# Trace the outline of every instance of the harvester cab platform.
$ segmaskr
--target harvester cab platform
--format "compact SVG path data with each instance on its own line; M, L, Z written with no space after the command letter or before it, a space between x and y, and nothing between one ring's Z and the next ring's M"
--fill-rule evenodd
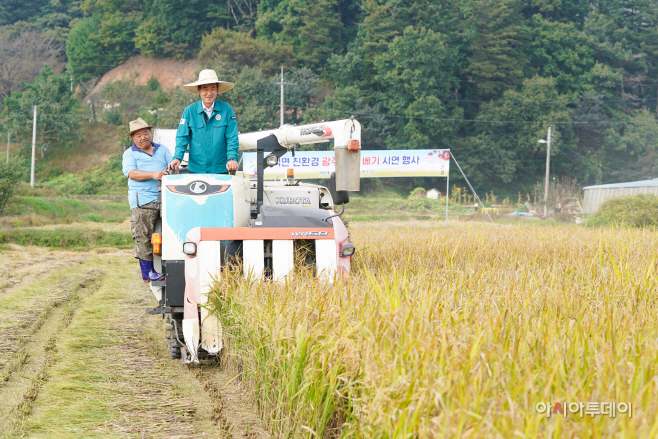
M218 318L205 307L214 282L221 279L221 268L230 260L235 260L241 267L245 276L262 281L281 281L292 275L295 265L295 245L312 246L303 262L319 277L331 283L338 276L349 276L351 257L355 250L349 239L347 230L339 214L334 213L334 206L350 201L346 191L359 190L360 166L360 126L355 119L339 121L294 127L286 125L278 130L240 134L240 150L257 150L257 172L256 181L239 171L234 174L187 174L184 167L180 174L163 177L160 188L161 193L160 216L154 240L161 242L154 261L156 270L167 274L163 281L151 282L151 288L160 306L149 312L166 315L168 326L167 342L171 358L182 358L184 363L199 362L200 357L219 355L222 349L222 328ZM331 177L329 187L304 183L288 178L283 181L264 181L264 168L276 165L279 157L301 143L306 144L325 142L334 140L336 155L336 172ZM175 130L156 130L153 140L173 150L175 146ZM325 136L328 131L333 137Z

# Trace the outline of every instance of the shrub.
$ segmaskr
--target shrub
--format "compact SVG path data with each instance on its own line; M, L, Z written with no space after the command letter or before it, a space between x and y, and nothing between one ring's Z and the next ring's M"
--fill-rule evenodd
M427 194L426 190L425 189L421 187L417 187L410 193L408 197L409 199L420 198L425 198Z
M19 181L19 173L15 166L3 164L0 167L0 214L1 214L10 198L14 195L14 191Z
M156 91L161 89L161 85L157 79L154 75L151 75L146 85L148 89L152 91Z
M658 227L658 197L654 195L640 194L639 195L608 199L602 204L598 210L588 222L589 226L623 225L631 227Z
M126 190L126 179L121 170L122 158L120 154L109 157L108 161L98 166L79 174L73 174L67 173L43 183L43 187L47 189L53 189L64 195L88 195L111 194L123 194Z

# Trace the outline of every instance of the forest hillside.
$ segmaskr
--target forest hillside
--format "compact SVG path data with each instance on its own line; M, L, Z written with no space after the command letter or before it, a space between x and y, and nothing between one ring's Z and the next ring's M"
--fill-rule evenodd
M230 0L221 2L190 0L4 0L0 6L0 94L4 132L13 130L16 140L30 139L31 105L42 103L44 132L39 137L43 159L48 161L48 151L81 143L79 124L104 123L121 131L133 116L143 116L160 126L172 127L191 96L163 86L155 75L140 79L121 77L99 83L103 75L129 60L150 58L164 67L172 58L195 68L215 68L221 77L236 83L236 88L224 96L237 112L241 132L272 127L279 121L279 89L271 83L280 81L280 66L284 67L286 81L296 83L286 88L286 122L299 123L356 116L364 126L363 149L405 149L450 148L477 187L511 194L532 188L544 175L546 146L537 142L553 127L551 176L574 178L581 184L636 180L657 177L658 1L504 0Z

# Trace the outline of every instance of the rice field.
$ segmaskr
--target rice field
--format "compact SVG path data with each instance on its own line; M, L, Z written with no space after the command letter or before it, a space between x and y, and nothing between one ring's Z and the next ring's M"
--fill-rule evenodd
M259 411L275 433L287 437L422 438L426 437L521 438L546 437L658 437L658 346L656 260L656 233L642 230L587 229L572 227L490 227L477 225L435 229L370 227L356 224L350 232L358 250L350 280L337 280L334 285L322 283L300 271L289 283L273 284L235 277L216 284L215 304L228 339L227 362L257 402ZM608 414L615 403L615 416Z

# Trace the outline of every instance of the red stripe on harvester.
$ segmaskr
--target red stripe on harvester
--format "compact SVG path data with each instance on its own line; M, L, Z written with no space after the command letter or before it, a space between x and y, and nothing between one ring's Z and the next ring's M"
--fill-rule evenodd
M200 235L202 241L239 240L279 240L302 239L334 239L334 232L333 228L308 228L286 227L255 228L245 227L228 227L224 228L201 228Z

